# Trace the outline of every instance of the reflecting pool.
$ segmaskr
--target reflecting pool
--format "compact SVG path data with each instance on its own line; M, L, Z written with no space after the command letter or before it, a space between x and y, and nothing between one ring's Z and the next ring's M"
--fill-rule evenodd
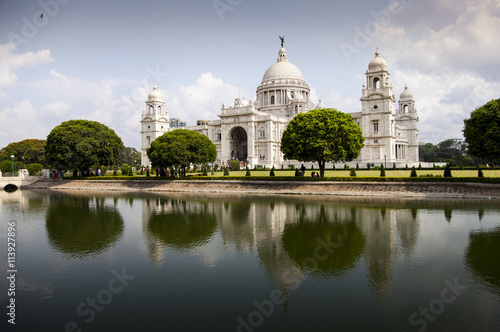
M1 240L2 252L0 266L5 276L0 281L0 302L2 309L2 325L12 330L8 307L14 298L16 331L275 331L500 331L500 203L493 200L430 200L276 196L200 195L193 194L44 191L0 192ZM7 243L15 241L15 265L8 265ZM13 240L9 239L9 225L15 229Z

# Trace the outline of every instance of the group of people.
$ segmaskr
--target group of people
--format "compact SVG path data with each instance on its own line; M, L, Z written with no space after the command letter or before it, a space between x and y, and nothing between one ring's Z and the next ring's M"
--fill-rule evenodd
M185 177L185 170L181 168L182 169L177 170L177 169L173 167L169 170L168 168L164 168L166 169L156 167L155 170L156 176L167 177Z

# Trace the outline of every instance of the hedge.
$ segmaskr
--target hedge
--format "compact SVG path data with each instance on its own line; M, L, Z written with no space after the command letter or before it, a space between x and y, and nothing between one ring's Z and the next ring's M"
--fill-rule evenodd
M360 177L327 177L321 178L284 176L226 176L222 177L202 176L192 176L183 178L163 177L134 177L133 181L181 181L192 180L215 181L225 181L229 180L238 181L273 181L277 182L288 181L309 181L320 182L324 181L345 182L442 182L465 183L500 183L500 178L485 177L481 178L477 177L453 177L449 178L439 177ZM132 180L129 176L108 176L104 177L65 177L64 180L98 180L102 181L117 180Z

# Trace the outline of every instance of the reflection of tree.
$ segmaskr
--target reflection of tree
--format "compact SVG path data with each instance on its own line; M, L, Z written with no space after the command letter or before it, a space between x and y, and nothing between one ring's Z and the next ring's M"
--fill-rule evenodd
M486 232L472 232L469 236L469 245L465 254L466 264L478 278L495 292L500 295L500 261L498 258L498 254L500 251L500 226L492 231Z
M114 245L119 239L123 233L124 225L122 218L118 211L113 208L105 207L102 200L96 199L95 204L92 198L80 197L58 196L50 203L46 215L46 227L50 243L52 247L71 257L81 257L90 256L94 257L98 255Z
M283 246L292 260L303 269L307 270L317 275L334 276L338 277L354 267L363 252L365 241L364 235L356 223L352 222L326 222L300 222L296 224L289 224L285 226L283 237ZM333 248L325 249L317 239L322 239L327 243L332 244Z
M217 219L215 214L207 209L206 205L199 209L199 205L193 206L186 205L186 201L181 201L171 200L168 210L152 211L147 228L150 233L163 245L168 245L180 250L185 249L192 249L207 243L213 235L217 225Z

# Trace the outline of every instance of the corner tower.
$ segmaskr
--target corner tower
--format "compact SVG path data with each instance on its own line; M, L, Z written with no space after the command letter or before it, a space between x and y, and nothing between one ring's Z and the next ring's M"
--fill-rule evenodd
M418 124L419 120L412 93L408 90L408 86L406 84L404 91L400 94L399 103L399 109L396 115L396 128L398 136L406 138L406 146L403 146L405 154L405 158L410 162L419 162Z
M168 115L163 99L156 86L154 86L152 92L148 95L148 99L146 102L146 109L142 111L141 122L141 136L142 140L141 151L141 165L146 166L152 166L147 155L146 150L155 139L168 131L170 126Z
M372 163L382 163L386 161L396 162L394 149L396 137L395 134L395 109L394 111L395 98L392 85L390 85L389 78L390 74L388 70L386 61L380 57L380 53L378 49L375 53L375 57L369 64L366 73L366 83L363 84L361 102L362 106L361 119L360 125L365 139L365 145L363 148L359 159Z

